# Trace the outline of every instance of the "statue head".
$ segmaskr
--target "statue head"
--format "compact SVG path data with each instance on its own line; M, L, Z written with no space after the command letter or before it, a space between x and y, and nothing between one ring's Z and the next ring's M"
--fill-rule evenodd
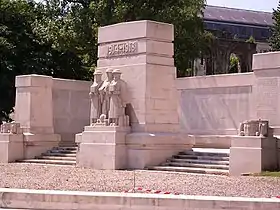
M119 69L115 69L113 72L113 76L115 80L119 80L121 77L121 71Z
M106 70L106 74L109 81L113 80L113 76L112 71L113 73L113 69L109 68Z
M102 72L99 70L95 70L94 75L94 81L99 82L101 81L102 77Z

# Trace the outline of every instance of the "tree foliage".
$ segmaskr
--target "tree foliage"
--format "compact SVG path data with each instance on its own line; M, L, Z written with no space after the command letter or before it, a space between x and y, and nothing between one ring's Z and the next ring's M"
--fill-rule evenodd
M15 95L14 80L17 75L34 73L63 78L76 79L90 79L92 66L95 66L97 59L97 33L98 27L121 22L146 19L164 22L174 24L175 28L175 60L178 71L178 75L184 75L184 73L190 66L190 62L197 58L206 46L209 35L203 31L202 12L205 4L204 0L45 0L41 1L27 0L0 0L0 111L1 109L0 117L8 118L8 114L12 111Z
M273 17L274 23L272 27L271 28L272 35L269 41L272 48L272 50L280 50L280 0L279 3L278 8L273 11Z

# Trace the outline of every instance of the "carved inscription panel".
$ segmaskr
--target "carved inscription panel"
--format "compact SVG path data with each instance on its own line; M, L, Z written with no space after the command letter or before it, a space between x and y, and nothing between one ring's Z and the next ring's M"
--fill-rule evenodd
M138 52L138 42L136 41L126 41L128 42L116 43L112 44L108 46L107 58L108 57L122 56L134 54Z
M257 118L268 119L269 119L272 125L279 125L279 122L280 123L278 114L277 114L279 110L278 105L279 86L278 82L278 78L273 78L267 77L269 78L259 78L257 81L257 89L255 97L256 97Z

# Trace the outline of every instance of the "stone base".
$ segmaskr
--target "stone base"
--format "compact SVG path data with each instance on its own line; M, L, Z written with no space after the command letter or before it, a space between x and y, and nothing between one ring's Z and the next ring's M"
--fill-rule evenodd
M230 175L237 176L248 173L259 173L266 170L274 170L278 169L277 139L273 137L243 137L239 136L239 137L232 138L231 146L230 151Z
M33 158L36 156L40 155L44 152L58 146L61 139L59 134L38 134L24 133L24 146L25 144L24 153L24 159L28 159Z
M128 168L133 169L143 169L148 166L158 165L166 161L166 159L171 157L171 156L176 154L181 151L187 150L192 148L194 144L194 139L182 134L176 133L133 133L126 136L126 141L128 149Z
M21 134L15 134L1 133L0 136L0 163L8 163L16 161L24 158L24 152L23 135Z
M114 127L108 126L100 127L86 126L85 131L81 134L76 134L76 143L78 143L79 147L77 155L77 166L82 167L97 169L106 169L108 170L123 169L127 168L127 151L125 143L126 136L130 131L130 127Z

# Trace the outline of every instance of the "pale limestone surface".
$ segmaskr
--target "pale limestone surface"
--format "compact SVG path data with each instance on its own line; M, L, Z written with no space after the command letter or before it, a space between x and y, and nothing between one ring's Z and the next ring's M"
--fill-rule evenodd
M21 129L23 133L23 137L24 153L20 159L30 158L40 154L44 152L53 147L58 145L60 140L60 135L54 134L53 113L52 94L52 90L53 82L52 77L36 75L25 75L16 77L16 95L15 118L15 122L20 124Z
M24 157L24 147L23 134L16 134L4 133L0 133L0 163L8 163L13 162L17 160L25 158Z
M256 119L265 119L269 120L270 126L273 127L274 135L280 135L280 121L279 119L280 115L280 111L279 107L280 97L279 93L280 89L280 52L271 52L269 53L258 54L254 55L253 64L253 69L255 76L255 84L253 90L255 93L255 104L254 102L256 113Z
M89 93L90 87L92 83L89 81L82 81L62 79L53 78L53 89L52 87L53 98L52 96L53 111L54 133L61 135L62 143L74 143L75 139L75 134L79 133L83 131L84 126L89 125L90 121L90 104Z
M76 141L78 144L77 162L77 166L82 167L97 169L105 169L109 170L120 169L127 169L127 153L126 144L125 137L126 139L126 134L130 132L130 127L100 126L86 126L84 132L77 137Z
M242 198L220 197L187 196L183 195L167 195L145 194L133 194L111 193L79 192L47 191L8 189L1 188L0 191L3 197L1 201L0 206L6 208L19 208L30 209L67 210L77 210L81 209L88 210L94 209L115 210L119 209L136 210L150 209L151 210L192 210L194 209L217 210L227 209L234 210L250 209L255 210L276 210L280 208L280 203L279 199L257 198Z
M157 195L133 194L111 193L68 192L58 191L47 191L8 189L0 189L0 193L2 194L3 198L1 202L1 206L7 208L41 209L72 210L85 209L102 209L106 210L129 209L140 210L147 209L164 210L168 209L173 210L191 210L195 209L216 210L228 209L235 210L249 209L260 210L276 210L280 208L280 202L278 199L258 198L255 199L251 198L210 197L196 196L174 195Z
M254 110L252 109L253 97L252 87L254 83L254 73L245 73L243 74L220 75L185 78L178 78L176 81L176 86L180 95L180 122L182 130L186 133L194 135L236 135L239 128L239 124L245 120L253 118L254 114Z
M259 173L263 171L274 171L278 169L278 158L277 139L273 137L268 137L246 136L239 136L232 139L231 143L230 154L230 170L229 168L230 175L237 176L248 173Z

